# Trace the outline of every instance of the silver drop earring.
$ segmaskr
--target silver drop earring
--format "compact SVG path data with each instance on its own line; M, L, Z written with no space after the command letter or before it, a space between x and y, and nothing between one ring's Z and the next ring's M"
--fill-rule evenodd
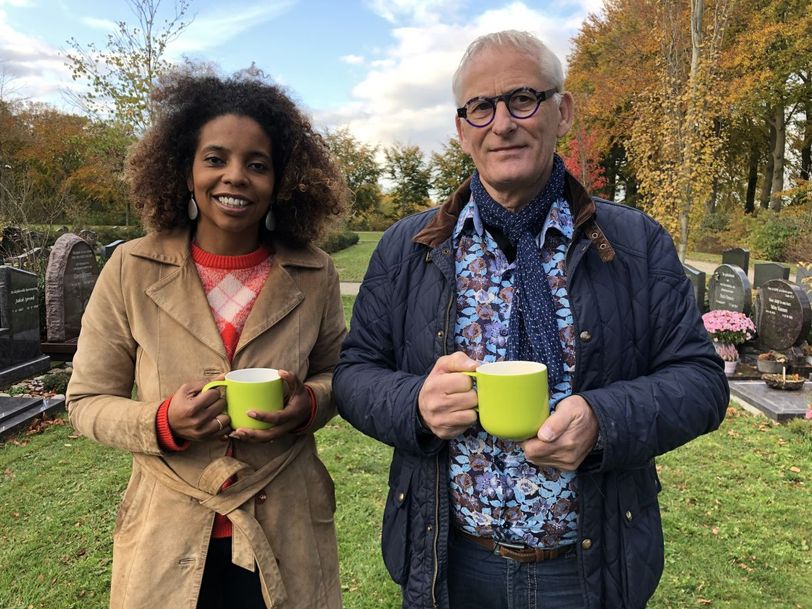
M191 192L187 206L187 212L188 218L192 221L196 220L199 214L199 210L193 194Z
M273 211L272 206L270 206L266 214L264 223L267 230L272 231L275 229L276 223L275 217Z

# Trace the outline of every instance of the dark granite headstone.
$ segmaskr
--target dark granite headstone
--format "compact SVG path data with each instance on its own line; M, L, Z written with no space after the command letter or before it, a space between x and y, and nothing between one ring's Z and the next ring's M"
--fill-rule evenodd
M51 251L46 272L46 311L47 337L49 342L61 342L78 337L81 327L81 318L99 274L99 269L94 252L90 245L75 234L65 234L58 238Z
M771 262L766 263L758 263L754 264L754 288L759 288L767 282L774 279L789 280L790 269L788 266Z
M22 428L35 417L49 411L64 410L64 396L42 397L8 397L0 396L0 438L10 434Z
M737 247L723 251L722 254L722 264L728 264L737 266L743 270L746 275L749 271L749 250Z
M782 279L774 279L767 282L758 289L757 299L758 303L756 321L758 334L761 342L766 348L774 350L783 350L799 344L805 339L812 324L812 310L808 296L800 286Z
M48 369L49 365L49 357L42 355L40 348L39 313L39 300L36 274L7 266L0 266L0 386L13 382Z
M716 268L710 279L708 301L709 310L728 310L742 312L749 316L752 303L752 297L749 279L742 269L737 266L724 264Z
M118 239L112 242L103 246L101 250L101 258L108 261L112 254L119 245L125 243L125 240Z
M684 272L691 282L696 302L700 312L705 312L706 273L686 264L683 264Z

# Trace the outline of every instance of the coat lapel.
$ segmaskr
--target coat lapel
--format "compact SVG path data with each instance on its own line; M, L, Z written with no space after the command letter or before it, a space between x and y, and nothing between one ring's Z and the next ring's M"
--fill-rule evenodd
M179 230L168 234L163 234L161 239L145 239L132 254L153 260L167 265L167 270L160 279L146 289L146 294L163 312L186 330L190 336L212 350L223 358L227 359L225 348L212 314L198 274L190 255L188 231Z

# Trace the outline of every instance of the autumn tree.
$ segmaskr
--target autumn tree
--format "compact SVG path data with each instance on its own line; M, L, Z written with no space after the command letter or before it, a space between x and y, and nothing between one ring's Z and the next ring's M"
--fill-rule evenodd
M600 152L596 145L597 136L593 133L587 131L582 121L576 119L568 138L559 152L568 171L578 179L590 193L596 193L602 190L607 184L604 167L600 163Z
M357 140L346 127L335 131L327 131L324 137L325 142L338 162L352 195L351 208L354 217L365 217L379 206L382 194L380 186L378 182L383 172L375 158L378 150L377 146L370 146Z
M390 193L394 205L399 217L403 217L417 211L430 203L429 194L431 183L431 172L419 147L415 145L405 145L395 144L385 150L385 175L394 185Z
M456 137L451 137L443 146L441 151L432 153L429 163L431 174L431 186L441 202L451 196L464 180L471 176L475 168L473 161L470 156L463 151L459 141Z
M134 25L123 21L118 22L116 31L108 35L106 45L101 49L93 43L83 45L73 37L66 42L72 50L67 55L73 79L86 82L89 90L74 97L74 101L89 115L97 117L109 117L129 127L133 133L140 133L150 124L153 111L150 99L150 94L157 80L171 65L166 58L167 45L178 37L191 23L188 13L191 0L175 0L172 16L161 21L159 15L162 0L126 0L136 19Z

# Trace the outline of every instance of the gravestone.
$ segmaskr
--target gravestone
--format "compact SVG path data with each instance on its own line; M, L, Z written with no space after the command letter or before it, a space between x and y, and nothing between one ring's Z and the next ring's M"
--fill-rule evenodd
M119 245L125 243L125 240L120 239L112 242L103 246L101 250L101 258L108 261L112 254Z
M790 268L788 266L771 262L766 263L758 263L754 264L754 275L753 288L759 288L767 282L774 279L787 280L789 279Z
M722 264L728 264L737 266L743 270L746 275L749 271L749 250L737 247L726 250L722 252Z
M705 311L706 274L703 272L687 264L682 264L686 275L691 282L696 302L701 313Z
M756 325L760 341L767 349L784 350L800 344L806 337L812 325L812 311L809 298L801 287L791 282L781 279L774 279L767 282L758 289Z
M0 266L0 387L43 372L49 368L49 357L42 354L40 347L39 314L39 299L36 274L8 266Z
M49 342L62 342L77 338L81 328L81 318L99 274L99 269L93 249L86 241L74 234L69 233L58 238L51 251L46 272L46 312L47 338Z
M710 310L721 309L742 312L749 316L752 304L752 297L749 279L742 269L734 265L724 264L716 268L710 280L709 286L708 305Z

